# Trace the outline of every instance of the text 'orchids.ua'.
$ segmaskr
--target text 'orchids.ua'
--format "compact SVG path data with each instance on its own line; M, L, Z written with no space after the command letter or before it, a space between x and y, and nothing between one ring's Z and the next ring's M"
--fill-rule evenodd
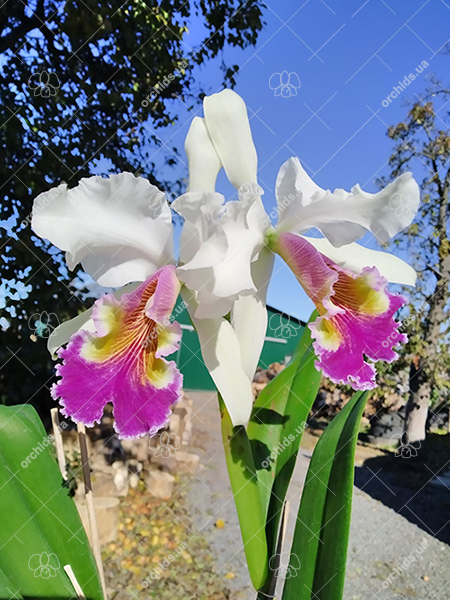
M33 231L65 252L70 270L80 265L99 285L117 290L98 299L92 308L58 327L49 338L49 350L61 360L52 394L60 402L64 414L89 426L100 420L106 402L114 403L115 428L122 438L154 433L166 424L173 404L181 397L182 377L174 361L166 360L180 346L181 328L172 315L178 295L182 295L199 338L204 361L235 425L247 425L254 401L251 384L260 356L267 328L266 296L276 253L284 260L317 308L319 316L310 326L317 367L335 383L347 384L360 391L375 387L375 360L392 361L396 358L395 345L406 340L393 316L406 300L387 290L388 282L413 286L417 275L409 265L390 253L372 250L354 243L370 232L383 244L411 223L419 204L419 188L410 173L404 173L382 191L370 195L357 185L349 192L324 190L311 180L296 157L282 164L275 185L278 221L274 226L263 206L262 191L257 179L257 157L244 101L235 93L227 89L204 99L204 118L194 118L185 141L190 173L188 190L169 207L164 194L145 179L129 173L83 179L71 190L64 184L35 198L32 223ZM215 189L217 176L222 167L237 191L237 200L226 201ZM178 248L175 253L171 209L185 218Z

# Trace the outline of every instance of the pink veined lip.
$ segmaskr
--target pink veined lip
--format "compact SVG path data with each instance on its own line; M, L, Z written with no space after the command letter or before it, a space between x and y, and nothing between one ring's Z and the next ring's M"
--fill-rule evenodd
M399 331L400 323L394 320L394 315L406 302L406 298L399 294L390 293L387 289L387 281L375 267L366 267L359 275L341 267L320 253L303 237L290 233L282 233L273 248L287 263L308 295L312 299L319 311L320 315L315 322L309 325L314 340L313 346L318 359L315 364L328 377L336 383L349 385L357 390L367 390L376 387L376 372L373 362L381 360L390 363L399 357L394 349L395 345L407 342L407 336Z
M180 399L182 387L182 376L173 361L164 359L178 348L182 336L179 324L169 319L178 295L180 286L173 266L166 266L149 278L134 291L123 295L119 301L110 293L95 302L93 318L97 332L81 331L73 335L67 347L60 349L58 356L63 360L56 370L61 379L52 387L52 396L61 403L63 414L90 427L100 421L106 404L112 401L115 420L115 428L121 438L136 437L148 433L152 435L165 425L171 413L171 406Z

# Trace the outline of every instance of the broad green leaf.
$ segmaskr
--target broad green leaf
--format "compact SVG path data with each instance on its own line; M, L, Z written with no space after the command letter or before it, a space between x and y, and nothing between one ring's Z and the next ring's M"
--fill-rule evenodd
M293 358L286 368L277 375L260 393L255 402L251 418L247 430L252 446L259 478L268 489L264 504L266 511L269 503L270 492L275 476L281 469L282 465L288 461L288 457L282 452L272 461L270 457L272 451L279 447L287 431L291 432L305 420L297 417L309 414L299 394L310 373L305 374L304 368L307 363L310 368L313 362L307 359L313 356L310 349L311 345L311 333L309 328L305 328ZM294 414L287 413L287 409L293 410ZM311 318L315 318L315 312Z
M320 385L321 375L314 366L315 356L312 351L310 329L306 328L301 338L295 354L289 365L263 389L256 401L248 429L248 434L253 448L260 486L262 504L267 523L267 532L269 552L271 556L275 549L280 516L285 496L295 465L296 457L308 416ZM317 313L313 312L310 321L316 319Z
M3 516L0 534L0 600L14 597L7 589L25 599L67 599L76 598L76 593L63 567L70 564L87 600L102 600L101 586L95 562L76 507L63 481L55 459L51 442L34 409L30 405L0 407L0 512Z
M284 448L277 458L275 468L275 478L273 484L267 516L267 524L266 531L268 540L269 552L273 555L277 542L278 530L282 512L282 508L295 466L298 451L308 416L319 389L322 373L317 371L314 365L316 358L309 348L304 355L293 383L289 400L286 407L286 414L289 418L285 425L283 432L283 440L288 440L291 444Z
M1 569L0 571L0 599L4 600L9 599L15 598L17 600L24 600L18 589L15 584L11 582L11 581Z
M229 415L219 394L221 417L222 436L229 476L237 510L248 568L253 585L258 591L265 583L268 576L268 554L265 530L265 519L260 500L259 484L254 463L251 447L244 426L233 427Z
M354 456L361 419L368 393L357 392L353 397L328 426L319 440L313 453L305 483L298 515L290 557L290 570L284 587L283 600L341 600L344 586L354 478Z

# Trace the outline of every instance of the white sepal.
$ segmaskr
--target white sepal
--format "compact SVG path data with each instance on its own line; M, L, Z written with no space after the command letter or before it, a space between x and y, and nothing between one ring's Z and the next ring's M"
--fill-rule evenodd
M170 209L163 193L145 179L128 172L104 178L98 176L82 179L76 187L69 190L65 184L41 194L35 199L33 207L32 228L35 233L66 252L66 260L71 271L80 261L84 269L95 281L106 287L118 287L132 281L143 281L166 263L173 262L173 229Z
M183 286L181 293L184 301L186 302L191 319L197 331L200 343L203 360L216 386L224 401L234 426L247 424L252 410L253 400L251 381L242 368L240 345L232 326L228 321L222 318L210 319L199 319L195 317L197 306L194 293Z
M256 149L253 141L245 101L237 94L228 88L221 92L204 98L204 111L206 123L209 133L230 182L238 189L244 184L257 182L257 158Z

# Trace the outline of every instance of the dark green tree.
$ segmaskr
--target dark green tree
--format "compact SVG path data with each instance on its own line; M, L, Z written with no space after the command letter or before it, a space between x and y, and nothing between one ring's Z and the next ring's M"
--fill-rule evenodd
M156 171L153 157L157 149L164 153L166 166L177 164L177 149L161 142L156 130L175 123L181 102L195 108L206 90L194 77L196 67L218 56L226 46L244 48L255 43L263 25L261 0L126 0L23 0L0 5L0 141L2 156L0 163L1 209L0 215L2 278L0 306L4 305L1 323L9 326L2 334L0 355L0 398L3 403L30 402L39 407L48 405L53 366L45 348L45 335L57 322L73 316L83 309L83 302L70 284L75 274L67 272L59 253L37 240L30 228L31 203L38 194L63 181L74 187L81 177L90 176L98 161L111 172L126 170L142 175L167 190L177 191L177 181L164 181ZM221 60L224 85L232 86L239 66L226 64ZM203 32L203 39L191 49L186 35L192 22Z

